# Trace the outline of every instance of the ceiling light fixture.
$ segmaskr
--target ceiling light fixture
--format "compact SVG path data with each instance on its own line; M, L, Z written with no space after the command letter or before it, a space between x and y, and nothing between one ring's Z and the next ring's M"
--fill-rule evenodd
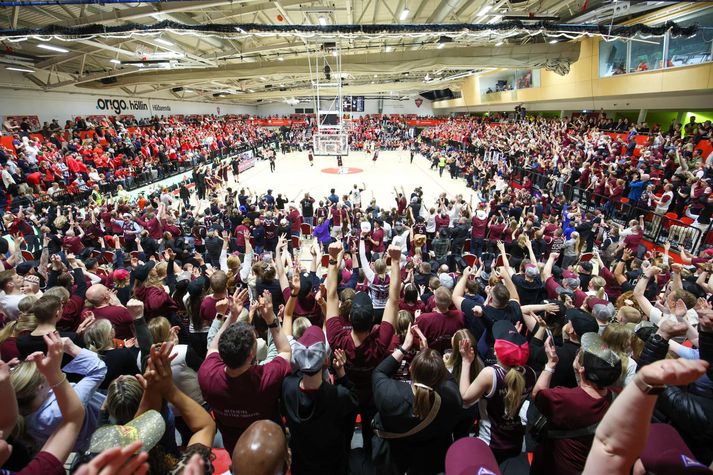
M445 43L439 43L437 47L439 49L441 49L445 47Z
M50 44L45 43L41 43L36 46L43 49L60 53L67 53L70 51L67 49L55 46Z
M404 8L401 13L400 15L400 19L401 21L406 20L406 18L410 15L410 11L408 8Z
M7 66L6 69L11 71L22 72L30 73L34 73L35 71L31 69L29 69L18 67Z
M319 19L319 24L322 26L326 26L327 23L325 18L324 16L320 16Z
M252 89L248 89L248 92L253 93L256 91Z
M284 61L284 58L281 56L280 55L277 59L279 60L277 61Z
M110 59L110 62L114 64L121 64L121 61L117 59Z
M175 46L175 44L169 41L162 38L155 38L154 41L165 46Z
M190 89L185 89L184 92L187 93L193 93L194 91Z
M552 40L550 40L549 43L552 44L558 43L558 40L556 39Z
M500 40L502 41L498 41L495 45L497 47L502 46L504 43L504 41Z
M385 52L388 53L392 52L393 51L393 47L391 46L385 46Z
M486 15L492 10L493 6L491 5L485 5L479 12L477 15L478 16L484 16Z

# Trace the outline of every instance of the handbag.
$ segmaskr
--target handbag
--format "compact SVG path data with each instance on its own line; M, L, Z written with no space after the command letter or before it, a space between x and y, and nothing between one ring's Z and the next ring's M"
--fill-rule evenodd
M437 415L441 405L441 396L436 392L434 392L435 396L434 403L426 417L415 426L406 432L402 433L398 433L390 432L374 427L374 434L372 437L372 460L375 466L380 469L380 473L388 473L393 471L393 465L391 460L391 456L389 440L404 438L412 436L420 432L430 425Z

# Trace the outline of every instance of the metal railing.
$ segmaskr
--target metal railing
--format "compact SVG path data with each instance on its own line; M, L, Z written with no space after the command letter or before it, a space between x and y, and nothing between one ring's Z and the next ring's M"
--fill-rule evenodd
M555 196L563 195L569 203L576 199L584 210L592 212L596 209L601 209L607 217L618 223L623 224L640 216L644 216L644 237L655 244L662 244L666 241L670 242L672 248L682 248L690 252L694 252L702 245L709 242L709 237L711 230L711 225L694 225L695 220L686 216L679 217L674 213L656 213L652 208L641 206L637 203L632 203L625 197L621 197L619 202L612 202L610 196L601 194L567 183L559 182L555 177L538 172L526 167L516 166L510 177L510 181L523 186L526 177L530 179L533 189Z

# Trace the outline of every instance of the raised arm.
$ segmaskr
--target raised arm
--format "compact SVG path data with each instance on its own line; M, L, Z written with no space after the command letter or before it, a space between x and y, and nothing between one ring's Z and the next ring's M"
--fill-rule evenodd
M462 366L459 384L459 388L463 402L463 407L470 407L486 394L492 390L492 384L494 379L494 371L491 366L484 368L478 375L474 381L470 382L470 369L475 360L475 352L471 345L469 340L465 339L461 341L459 350L462 357Z
M552 273L552 269L554 262L558 259L560 254L556 252L552 252L549 256L542 271L542 281L545 282L551 277Z
M329 245L328 251L329 253L329 262L327 274L325 282L327 294L327 309L326 320L337 317L339 313L339 299L337 291L338 283L338 274L339 268L344 252L341 242L336 242Z
M389 289L389 294L383 314L383 321L390 323L394 327L397 313L398 315L399 306L401 283L401 273L400 266L401 248L398 246L390 245L387 251L389 256L391 259L391 265Z
M267 325L276 348L277 352L277 357L281 357L289 363L291 359L291 347L284 332L282 330L273 309L272 299L272 295L269 290L265 290L262 296L258 299L260 303L260 312L261 316Z
M651 266L646 269L637 282L633 290L633 296L643 313L649 318L654 308L650 301L644 295L649 281L661 272L661 269L655 266Z
M284 310L283 323L282 322L284 332L286 337L290 337L293 336L293 332L292 327L293 319L292 319L297 300L297 296L300 290L300 276L298 267L295 267L292 278L290 282L290 296L285 306Z
M469 278L472 273L472 268L469 266L464 269L461 277L454 288L452 294L452 300L454 305L457 309L461 309L462 304L465 298L466 285Z
M47 347L47 352L46 356L39 352L34 353L27 358L30 361L34 361L39 372L44 376L46 383L53 392L62 415L62 422L55 431L43 445L42 451L50 453L60 461L64 463L72 450L83 425L85 412L81 399L67 380L67 376L60 369L64 344L58 335L51 333L43 336Z
M644 449L648 439L648 432L651 418L658 395L645 392L642 388L652 387L657 388L667 385L684 386L696 380L706 372L708 364L701 360L665 359L645 366L638 372L632 384L627 385L611 406L597 428L592 446L582 475L595 475L628 474L636 460Z
M370 283L374 281L375 277L375 273L371 268L367 259L365 245L364 236L361 236L359 242L359 254L361 262L362 268L367 279Z
M279 236L278 241L276 248L275 260L275 264L277 275L279 279L280 287L281 291L289 287L289 283L282 259L282 253L283 249L287 244L284 234Z

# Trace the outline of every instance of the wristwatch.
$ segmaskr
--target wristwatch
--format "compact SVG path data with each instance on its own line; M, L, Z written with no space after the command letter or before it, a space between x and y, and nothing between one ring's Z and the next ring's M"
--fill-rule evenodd
M275 318L272 323L268 324L267 327L271 329L275 328L279 328L280 325L278 320L279 319Z
M329 262L330 265L336 265L338 261L336 260L330 259Z
M633 381L640 390L645 394L650 395L654 395L656 396L660 394L666 389L666 385L657 386L653 386L645 382L642 377L636 376Z

